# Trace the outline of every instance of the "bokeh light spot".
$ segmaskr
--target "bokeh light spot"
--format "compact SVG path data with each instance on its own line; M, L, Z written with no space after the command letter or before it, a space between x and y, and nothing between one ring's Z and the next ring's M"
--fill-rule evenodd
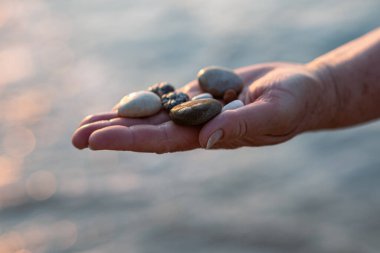
M0 51L0 66L1 72L0 83L0 87L4 85L14 82L19 81L31 76L34 72L34 67L32 59L31 53L27 47L22 45L16 45Z
M46 200L53 196L55 193L57 188L57 184L55 175L53 173L46 171L37 171L31 175L27 181L26 185L26 189L29 196L34 199L40 201Z
M12 157L21 157L21 158L27 155L33 151L35 147L36 141L34 134L31 130L25 127L17 126L18 127L13 127L8 129L3 140L3 147L6 153L7 154Z
M49 93L45 91L32 89L28 90L24 90L20 95L10 97L7 101L0 102L3 109L0 113L6 122L13 124L29 124L37 122L39 120L49 112L51 108L51 97Z

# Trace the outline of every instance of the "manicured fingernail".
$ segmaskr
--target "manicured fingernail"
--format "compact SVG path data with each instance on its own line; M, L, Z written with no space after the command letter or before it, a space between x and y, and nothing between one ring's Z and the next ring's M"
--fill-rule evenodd
M210 149L211 148L221 139L223 135L223 131L222 130L218 130L214 132L209 138L207 142L206 149Z

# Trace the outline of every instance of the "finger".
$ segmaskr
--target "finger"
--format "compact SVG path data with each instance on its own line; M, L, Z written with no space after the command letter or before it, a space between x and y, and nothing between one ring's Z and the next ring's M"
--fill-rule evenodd
M129 126L145 124L156 125L170 120L168 113L164 111L161 111L161 112L155 115L150 117L138 118L126 118L120 117L109 120L115 125L118 125Z
M99 121L84 125L77 129L74 133L72 137L72 143L75 147L79 149L83 149L88 147L88 139L92 132L93 132L99 129L109 126L111 126L111 122L107 120L103 120L105 121Z
M93 132L106 127L118 125L123 126L130 126L144 124L158 125L169 120L169 116L166 112L162 112L152 117L146 118L113 118L109 120L105 120L93 122L82 126L75 131L72 138L72 143L76 148L81 149L88 147L88 140L90 136Z
M261 77L275 68L289 65L288 63L276 62L270 62L272 63L267 63L257 64L249 66L238 68L234 71L243 79L244 84L249 84Z
M180 126L170 121L159 125L137 125L129 127L119 126L110 126L96 131L92 133L89 139L89 147L94 150L123 150L141 152L163 153L188 150L194 149L200 147L198 140L199 128Z
M98 121L111 120L109 119L117 118L118 116L116 111L111 111L113 112L108 112L91 115L88 116L84 118L80 124L80 126L81 126Z
M216 147L235 148L241 146L251 146L268 145L278 143L282 139L268 134L278 125L276 117L273 113L273 109L271 105L265 102L256 102L237 109L223 112L205 125L200 132L199 141L202 147L207 148Z

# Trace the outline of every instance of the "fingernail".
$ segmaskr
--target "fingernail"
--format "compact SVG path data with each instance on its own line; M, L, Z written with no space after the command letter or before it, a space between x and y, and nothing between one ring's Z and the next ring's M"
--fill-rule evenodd
M223 135L223 131L219 129L220 130L215 131L209 138L207 142L206 149L210 149L211 148L221 139Z

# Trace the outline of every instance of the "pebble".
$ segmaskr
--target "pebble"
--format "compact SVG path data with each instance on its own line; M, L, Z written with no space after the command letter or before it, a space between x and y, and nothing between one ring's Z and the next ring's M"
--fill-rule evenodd
M235 100L227 104L222 108L222 112L229 110L233 110L244 106L244 103L240 100Z
M175 90L173 86L170 83L166 82L160 82L155 84L150 87L149 88L148 90L157 94L160 98L165 94L172 92Z
M165 110L169 112L172 108L187 101L189 101L189 97L187 94L180 92L171 92L167 94L164 94L161 98L162 104Z
M196 100L203 99L213 98L212 94L208 93L202 93L198 95L193 97L192 100Z
M160 111L162 107L161 100L159 96L152 92L148 91L138 91L130 94L122 98L119 104L118 109L118 116L123 117L144 117L153 115Z
M229 89L226 91L225 92L223 96L223 100L225 103L229 103L234 100L236 100L238 96L237 92L233 89Z
M230 89L235 90L237 95L240 93L243 87L243 80L236 74L231 70L225 68L212 66L201 69L198 73L198 81L201 88L205 91L211 93L214 97L219 98L223 98L225 92Z
M222 109L222 104L218 101L214 99L200 99L198 100L194 100L183 103L172 108L169 114L171 120L178 124L183 125L194 126L203 124L210 120L220 113Z

